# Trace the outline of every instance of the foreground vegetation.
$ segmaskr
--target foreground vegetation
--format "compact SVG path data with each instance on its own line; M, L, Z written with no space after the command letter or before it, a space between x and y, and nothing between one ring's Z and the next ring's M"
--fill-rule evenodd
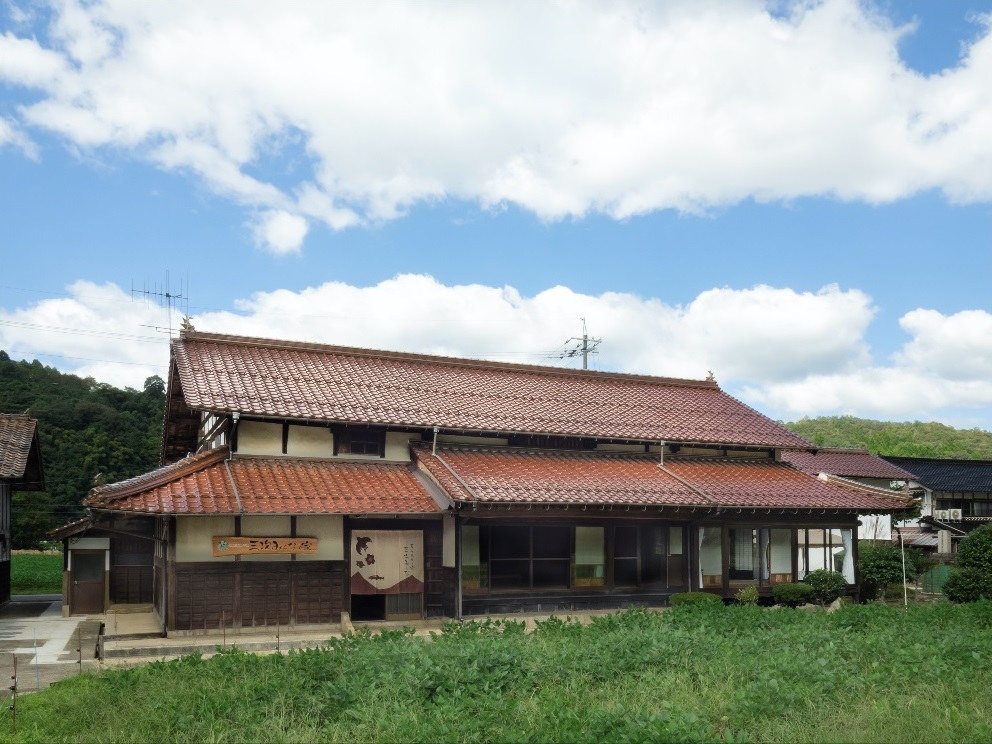
M331 641L327 648L265 657L231 651L206 659L196 656L68 679L45 691L18 700L16 741L577 741L824 741L891 742L986 741L992 739L992 715L987 694L992 685L992 602L956 606L946 603L898 609L879 604L846 607L835 613L742 606L702 605L681 607L662 613L631 611L595 620L589 627L553 618L525 636L522 623L493 621L448 626L430 642L403 631L353 635ZM10 718L3 718L1 732L10 737Z
M59 552L38 552L32 553L14 552L11 557L11 594L44 594L61 593L62 589L63 555Z

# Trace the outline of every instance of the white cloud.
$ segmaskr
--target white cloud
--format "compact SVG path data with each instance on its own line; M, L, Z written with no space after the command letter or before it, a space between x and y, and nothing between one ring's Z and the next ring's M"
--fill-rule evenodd
M914 338L906 345L898 357L902 363L950 380L965 382L974 381L989 381L992 370L992 314L979 310L964 311L948 316L933 310L917 309L905 315L900 321L900 327Z
M18 108L19 126L59 132L73 146L120 148L163 167L186 169L210 188L257 213L271 211L298 218L335 228L395 218L419 202L456 197L492 207L513 203L550 220L599 212L619 218L661 209L698 211L743 200L775 201L820 194L877 204L935 188L959 203L992 200L992 38L989 17L977 18L981 32L955 67L927 77L910 70L898 58L898 41L913 28L897 28L859 0L795 1L788 13L771 15L764 0L595 3L305 2L277 5L261 0L203 4L200 0L66 2L57 5L51 28L0 35L0 79L28 90L39 100ZM290 131L298 135L309 160L308 176L274 179L259 168L260 157L278 156Z
M308 229L308 223L303 217L280 210L273 210L260 215L252 229L257 244L266 248L277 254L299 253Z
M38 159L38 153L36 145L18 127L18 126L7 119L0 117L0 149L6 145L14 146L21 150L26 156L34 160Z
M157 304L134 299L128 293L111 283L99 285L88 281L76 281L67 288L67 297L44 300L28 307L14 309L0 308L0 347L13 358L40 359L45 365L120 387L141 388L145 379L154 374L165 378L168 364L169 313ZM178 316L173 320L178 327Z
M286 290L257 293L238 302L235 311L201 312L192 317L197 330L538 364L579 367L581 359L573 353L585 317L591 337L603 339L589 366L594 369L701 379L712 369L724 389L775 418L841 414L909 420L943 417L992 430L992 313L968 310L948 316L922 308L906 314L899 323L909 336L901 351L883 365L872 358L865 337L876 313L869 296L858 290L828 286L815 293L762 286L745 289L722 288L705 291L685 306L669 305L658 299L611 292L592 297L557 285L528 298L512 287L473 285L446 286L425 275L401 275L365 288L333 281L297 292ZM27 308L0 311L0 346L17 359L57 348L63 358L42 358L46 364L121 386L140 387L149 374L166 375L168 311L154 303L137 302L114 285L75 282L66 298L45 300Z

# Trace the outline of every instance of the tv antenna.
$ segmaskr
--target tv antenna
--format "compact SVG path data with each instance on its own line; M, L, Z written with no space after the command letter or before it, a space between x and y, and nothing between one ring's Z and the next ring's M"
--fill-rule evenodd
M592 338L588 335L585 318L581 318L583 326L583 333L582 337L573 337L567 340L566 344L572 342L577 342L575 346L562 352L559 358L574 358L581 355L582 359L582 369L588 369L588 358L590 354L598 354L597 348L603 339Z
M178 290L174 289L170 280L170 275L167 270L164 286L156 284L149 285L147 281L143 283L142 289L135 288L133 284L131 289L132 299L137 295L142 297L147 301L154 300L167 309L168 317L168 334L171 339L173 325L172 318L174 309L181 310L184 317L188 317L188 278L185 291L184 284L180 279ZM157 327L156 330L164 330Z

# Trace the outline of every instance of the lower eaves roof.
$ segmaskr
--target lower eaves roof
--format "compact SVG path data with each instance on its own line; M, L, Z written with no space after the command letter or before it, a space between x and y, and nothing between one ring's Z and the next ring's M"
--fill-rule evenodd
M410 465L371 461L335 461L312 459L234 457L228 461L226 448L195 456L129 481L94 489L84 503L91 508L154 514L409 514L440 513L442 508Z
M813 509L850 510L865 513L883 513L907 508L914 502L911 498L872 487L842 482L827 482L796 469L788 464L769 460L669 457L661 464L658 455L445 446L433 450L428 444L413 445L414 457L454 501L481 503L723 508L808 510Z
M807 450L782 450L782 459L810 474L828 473L844 477L901 480L905 481L914 479L913 474L902 468L863 449L846 449L830 448L811 452Z

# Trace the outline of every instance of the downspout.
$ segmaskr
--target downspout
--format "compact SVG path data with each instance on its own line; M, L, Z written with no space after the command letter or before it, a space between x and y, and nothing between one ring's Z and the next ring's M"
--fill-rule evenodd
M231 443L228 446L229 449L228 456L225 461L225 467L235 498L239 517L244 512L237 487L230 467L230 463L233 456L233 452L231 446L240 416L236 410L232 415Z
M437 441L439 430L439 426L435 425L433 428L433 434L432 455L436 457L436 451Z

